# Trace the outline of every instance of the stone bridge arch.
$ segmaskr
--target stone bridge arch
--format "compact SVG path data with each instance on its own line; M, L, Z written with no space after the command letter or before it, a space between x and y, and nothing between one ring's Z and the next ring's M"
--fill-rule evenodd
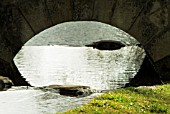
M70 21L97 21L109 24L116 27L120 28L134 37L142 44L152 61L155 68L162 78L163 77L170 78L170 44L170 4L169 0L110 0L1 0L0 3L0 75L9 76L16 85L28 85L28 83L22 78L13 61L14 57L24 44L26 42L34 36L43 30L57 24Z

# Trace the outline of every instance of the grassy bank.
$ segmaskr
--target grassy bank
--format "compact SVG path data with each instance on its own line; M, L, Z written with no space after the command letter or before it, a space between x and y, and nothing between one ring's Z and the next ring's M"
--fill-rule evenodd
M72 110L68 110L65 114L112 114L116 113L125 114L142 114L146 113L147 114L152 113L159 114L157 113L164 114L170 114L170 84L166 84L164 85L149 87L141 87L137 88L131 87L123 89L120 89L113 92L109 92L95 98L87 104L80 107Z

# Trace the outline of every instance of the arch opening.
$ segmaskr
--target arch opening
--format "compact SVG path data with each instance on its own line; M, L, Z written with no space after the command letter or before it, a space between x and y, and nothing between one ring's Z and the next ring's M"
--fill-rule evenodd
M60 2L56 1L45 1L40 0L36 1L13 1L9 0L8 2L4 1L0 2L1 7L0 12L2 14L0 18L1 28L3 31L0 35L1 50L0 61L1 66L0 70L0 74L6 76L10 77L17 85L27 85L24 81L24 79L19 79L20 75L13 63L13 58L19 50L23 44L27 41L33 36L39 32L55 24L70 21L91 20L95 20L113 25L127 32L139 40L142 45L144 45L150 57L153 61L153 64L159 74L161 78L164 78L164 80L169 79L169 46L167 42L169 42L169 18L168 14L170 7L169 9L168 1L163 2L159 1L153 1L137 2L133 0L131 1L109 1L111 0L93 2L86 1L64 1ZM164 72L164 68L166 68L165 73Z
M28 0L30 1L22 0L10 0L6 1L2 0L4 1L0 1L0 24L0 28L2 31L0 34L0 75L7 76L11 78L16 85L29 85L21 76L13 62L14 57L21 47L27 41L36 34L44 29L56 24L69 21L92 20L96 20L102 22L104 22L122 29L138 39L142 45L146 43L145 48L153 61L154 64L162 79L163 77L166 81L170 76L169 68L170 64L170 51L169 38L170 34L169 27L169 15L170 9L168 0L162 1L135 1L137 0L126 1L112 0L114 1L106 0L91 1L87 0L63 0L62 2L57 0ZM31 110L32 112L32 108L26 107ZM150 84L150 81L146 82ZM16 109L13 110L15 113ZM138 82L141 80L139 78Z
M126 77L126 82L122 82L124 86L128 81L130 76L132 79L139 69L141 65L145 55L145 51L136 45L140 43L137 40L118 28L112 26L104 23L93 21L76 21L74 22L68 22L56 25L41 32L35 36L25 44L20 52L19 56L16 56L14 60L19 59L23 57L23 51L27 51L27 54L24 55L28 61L32 52L37 53L32 50L32 48L28 48L29 46L36 47L37 51L39 47L43 47L45 51L42 52L48 54L48 58L47 55L40 55L42 56L46 56L46 59L51 59L50 58L55 59L52 57L52 53L56 53L54 48L58 48L58 53L56 54L61 54L60 50L65 51L70 54L76 52L75 54L81 58L76 61L81 61L79 65L82 67L81 64L86 64L86 67L82 70L91 68L93 73L89 74L86 70L82 72L83 75L81 76L81 72L77 73L80 75L79 80L83 79L84 80L91 80L90 75L95 74L96 76L98 71L103 70L99 76L100 78L102 75L107 78L107 71L111 77L112 73L117 76L116 81L121 80L118 76L124 75L124 78ZM106 51L109 49L102 51L94 49L90 47L84 47L90 44L96 42L100 42L104 43L105 47L112 47L113 45L105 46L108 41L112 43L121 43L122 47L114 51ZM74 61L71 66L76 66L74 58L77 56L72 56L67 54L63 54L59 59L56 55L55 57L59 60L66 64ZM32 78L28 77L35 74L24 74L25 73L17 62L15 62L22 74L33 86L43 86L43 84L36 85L36 82L31 83ZM77 69L71 69L71 71L75 73L69 74L66 78L74 78ZM38 77L40 78L42 74L51 75L44 72L43 73L39 73ZM90 84L84 86L90 86L97 87L98 85L93 86L91 82ZM39 58L41 62L45 61L43 57ZM84 79L87 72L89 79ZM86 84L84 83L77 83L79 81L73 83L75 84ZM119 67L113 69L117 63ZM63 83L66 84L73 84L72 82ZM112 72L116 72L116 69L119 73L115 74ZM50 82L47 84L53 84L56 82ZM71 61L64 62L69 58ZM106 67L104 68L101 64L108 64L106 65L102 65ZM42 67L41 70L44 69L50 69ZM50 49L45 49L44 47L48 47ZM118 68L123 70L119 72ZM48 76L43 79L47 80ZM59 69L54 69L59 72ZM37 59L36 64L39 63L38 61ZM39 81L43 83L43 80ZM62 84L63 82L57 82ZM73 51L69 51L69 49L72 50ZM58 61L60 65L62 64ZM123 72L127 72L125 73L123 75ZM30 75L26 77L25 75ZM40 66L36 66L37 68ZM96 68L99 66L100 68ZM49 67L51 66L46 65ZM94 59L97 58L97 60ZM30 63L29 64L31 67ZM42 71L37 71L40 72ZM104 80L107 81L109 80Z

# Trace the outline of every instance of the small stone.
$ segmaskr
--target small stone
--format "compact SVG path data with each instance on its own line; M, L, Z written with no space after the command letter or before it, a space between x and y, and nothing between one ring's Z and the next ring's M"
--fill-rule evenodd
M7 77L0 76L0 91L3 91L8 89L11 88L11 87L13 84L11 80Z
M123 47L125 47L125 45L118 41L108 40L100 40L102 41L94 42L91 44L85 46L90 47L91 47L101 50L115 50L119 49Z
M50 85L45 88L58 89L61 96L62 95L76 97L82 97L87 96L93 93L92 92L92 91L89 86L75 85Z

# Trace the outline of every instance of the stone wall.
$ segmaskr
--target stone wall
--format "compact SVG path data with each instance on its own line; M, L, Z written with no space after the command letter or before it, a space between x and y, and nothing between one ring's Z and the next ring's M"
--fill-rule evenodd
M164 70L162 70L164 66L170 66L170 50L169 52L170 46L170 1L168 0L110 0L1 0L0 3L0 39L0 58L2 62L0 64L0 73L6 75L12 79L14 83L19 85L20 81L15 81L17 78L20 79L20 74L13 63L13 58L24 44L24 43L43 30L57 24L70 21L84 21L82 20L98 21L112 25L117 27L123 30L133 36L142 44L151 60L155 66L154 66L157 71L163 79L168 79L169 75L169 70L164 77ZM8 67L2 63L5 63L9 64ZM21 84L25 84L24 79ZM3 73L5 69L6 73ZM7 72L12 72L13 76L12 74Z

